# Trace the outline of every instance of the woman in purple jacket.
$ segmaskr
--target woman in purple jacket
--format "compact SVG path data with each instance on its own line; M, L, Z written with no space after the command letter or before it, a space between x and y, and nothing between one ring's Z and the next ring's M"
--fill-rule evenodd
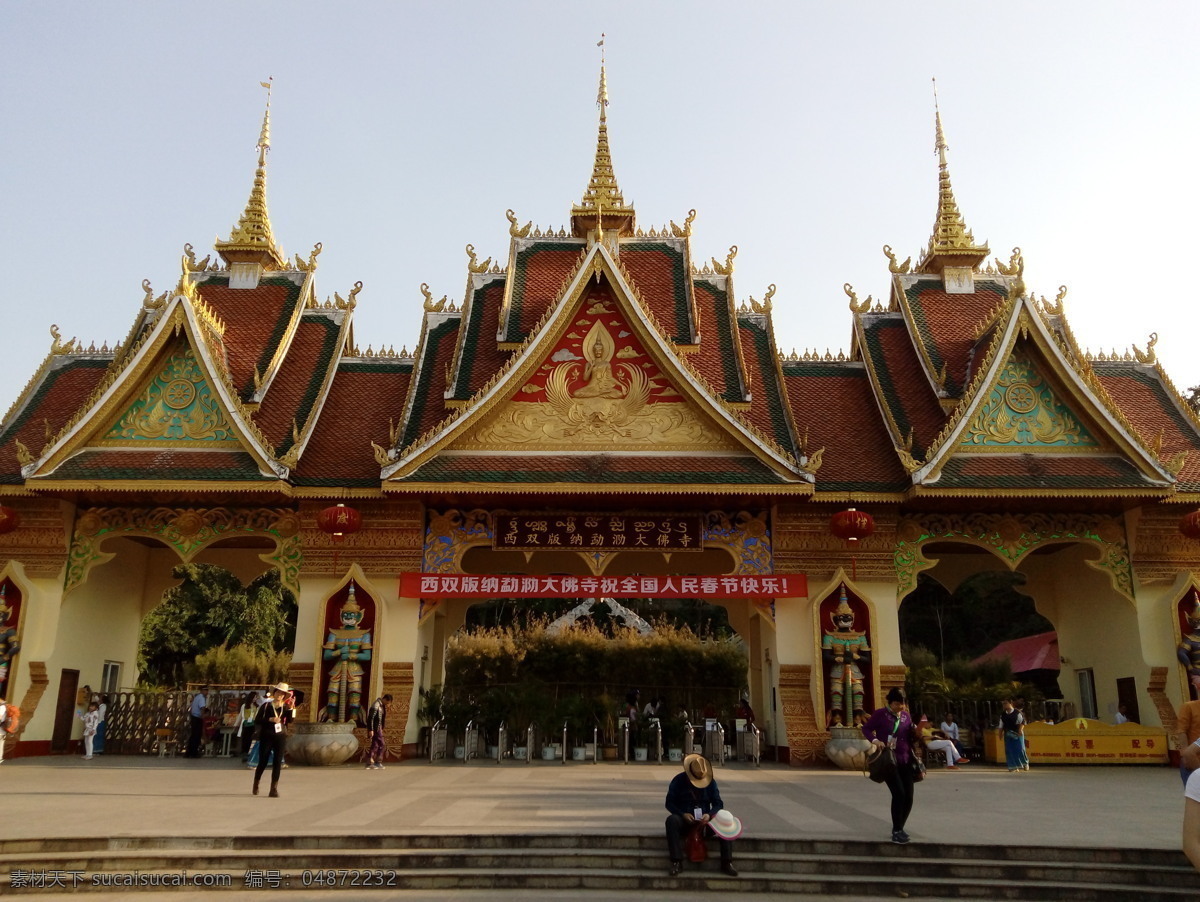
M892 843L905 844L911 840L903 828L913 806L914 792L913 762L919 740L910 715L905 706L904 695L900 689L893 687L886 694L887 706L876 710L862 727L863 736L872 742L872 748L889 746L894 750L897 767L885 782L891 793Z

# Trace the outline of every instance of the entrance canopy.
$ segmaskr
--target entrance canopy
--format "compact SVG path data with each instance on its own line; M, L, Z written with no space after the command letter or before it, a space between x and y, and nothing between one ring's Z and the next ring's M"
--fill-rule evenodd
M1049 631L1040 634L1002 642L990 651L974 660L972 664L1006 658L1010 658L1013 674L1019 674L1037 670L1060 671L1060 657L1056 631Z

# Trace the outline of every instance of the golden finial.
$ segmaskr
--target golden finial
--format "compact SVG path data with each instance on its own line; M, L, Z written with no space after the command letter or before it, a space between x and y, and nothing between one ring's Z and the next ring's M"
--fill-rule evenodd
M1146 352L1142 352L1136 345L1132 346L1134 356L1138 363L1145 364L1152 364L1156 362L1156 357L1155 346L1158 340L1158 336L1157 332L1151 332L1146 348Z
M606 108L609 104L606 81L606 71L604 51L605 38L603 34L597 46L601 48L602 54L597 102L599 109L598 135L592 175L580 203L572 208L572 233L578 237L586 237L589 232L600 229L602 219L607 217L609 230L621 234L632 234L635 226L635 213L632 207L626 205L614 174L607 130Z
M524 238L528 236L532 228L532 221L522 227L517 225L517 219L514 211L510 209L506 211L506 217L510 223L510 236L520 238Z
M259 82L268 91L262 127L257 145L258 161L252 190L244 212L232 231L229 239L215 242L214 247L227 263L258 263L269 269L282 269L286 267L285 259L274 239L267 209L266 190L266 159L270 144L270 132L269 119L272 81Z
M894 274L904 274L909 272L911 264L911 256L906 259L902 264L897 263L896 257L889 245L884 245L883 250L889 261L889 271Z
M935 148L939 161L939 189L937 215L929 244L916 268L916 272L941 272L945 266L968 267L975 270L989 252L987 244L977 245L972 233L966 226L953 193L948 169L947 156L948 147L945 140L936 91L936 79L934 79L935 123Z
M474 246L471 244L467 244L465 249L469 259L468 268L470 273L483 273L487 271L492 261L491 256L482 262L478 262Z

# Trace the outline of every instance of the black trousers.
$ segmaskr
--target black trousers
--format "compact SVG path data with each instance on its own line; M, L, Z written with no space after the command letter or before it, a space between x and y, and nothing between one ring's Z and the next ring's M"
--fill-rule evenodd
M886 782L891 794L891 814L893 831L903 830L908 817L913 806L914 796L914 783L911 763L904 763L899 765Z
M203 718L189 715L189 720L190 728L186 752L186 757L195 758L200 756L200 748L203 738Z
M266 768L268 757L271 757L272 765L272 785L279 782L284 749L284 734L271 732L266 738L259 737L258 764L255 773L255 782L257 783ZM270 756L273 750L274 755Z
M665 824L669 858L673 861L684 861L683 844L685 838L694 826L694 822L689 822L682 815L670 814L666 820ZM723 864L732 862L732 841L716 837L719 843L721 860ZM717 835L709 829L705 829L706 838Z

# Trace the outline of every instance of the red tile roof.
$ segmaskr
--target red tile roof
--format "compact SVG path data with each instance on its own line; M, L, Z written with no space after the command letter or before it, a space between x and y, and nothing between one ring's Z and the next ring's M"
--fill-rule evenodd
M283 455L293 445L293 421L301 431L318 399L320 388L329 368L339 358L337 344L341 326L331 318L320 313L304 315L278 372L272 382L254 419L278 455Z
M16 441L20 441L36 456L46 444L47 434L54 436L90 396L95 387L103 379L112 357L58 357L37 384L31 385L12 410L11 417L0 426L0 483L21 483L20 466L16 456Z
M947 371L946 388L953 397L961 396L967 381L967 368L974 341L972 331L1007 295L999 283L977 277L973 294L947 294L940 279L920 279L905 292L918 333L932 361L935 375L944 362Z
M946 417L926 376L902 319L891 315L867 315L862 322L864 335L863 352L871 364L867 371L874 375L881 405L890 410L899 431L897 442L906 441L910 428L913 434L912 453L919 459L940 432Z
M811 453L824 447L822 465L816 476L816 493L855 491L896 492L904 490L912 484L900 463L882 421L865 369L861 364L844 362L789 361L784 364L785 381L797 432L802 439L807 433L807 450Z
M556 299L565 280L578 266L580 253L584 248L583 242L571 242L565 238L540 242L518 251L509 277L512 281L511 307L507 313L507 320L503 325L503 334L505 342L519 342L525 339L548 307Z
M379 486L381 467L375 459L371 441L385 448L389 447L389 427L399 418L412 374L412 364L408 362L349 359L340 363L316 428L292 476L295 484L313 486Z
M1172 389L1166 385L1154 367L1128 362L1095 362L1092 367L1104 387L1145 442L1153 442L1162 433L1162 459L1168 460L1180 451L1191 450L1178 477L1181 489L1200 492L1200 438L1192 421L1179 407Z
M277 274L264 276L255 289L230 289L228 283L228 274L215 272L197 285L201 297L226 324L224 340L230 377L244 399L254 391L253 376L256 364L261 374L265 373L290 321L300 294L300 287L289 278Z

